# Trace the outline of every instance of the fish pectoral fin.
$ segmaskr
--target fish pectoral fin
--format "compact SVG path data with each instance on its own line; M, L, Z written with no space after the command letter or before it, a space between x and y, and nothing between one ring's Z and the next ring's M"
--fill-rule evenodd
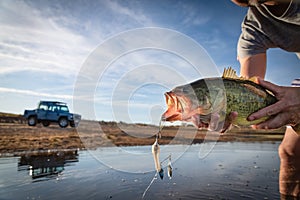
M223 112L219 112L217 113L212 113L211 115L209 124L208 129L210 131L218 132L222 133L223 129L228 129L227 123L228 119L226 116L227 115Z

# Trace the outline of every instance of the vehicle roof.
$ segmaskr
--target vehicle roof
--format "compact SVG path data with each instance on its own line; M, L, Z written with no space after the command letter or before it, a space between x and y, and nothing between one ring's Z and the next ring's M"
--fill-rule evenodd
M67 104L63 102L53 101L40 101L39 105L40 104L54 105L65 105Z

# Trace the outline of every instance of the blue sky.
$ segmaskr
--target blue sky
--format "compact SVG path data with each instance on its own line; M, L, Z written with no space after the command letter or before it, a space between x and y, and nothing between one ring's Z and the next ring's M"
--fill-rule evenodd
M229 0L216 2L208 0L184 0L180 1L170 0L111 1L107 0L97 1L63 0L39 1L0 1L0 112L23 113L24 109L34 109L40 100L55 100L64 101L68 103L72 111L82 114L84 118L111 121L141 122L157 124L161 113L166 109L163 93L180 84L186 83L202 77L189 62L173 52L164 49L154 48L142 48L119 56L101 69L96 66L89 72L96 84L86 90L93 92L92 98L83 98L77 101L73 94L81 77L85 76L85 68L91 61L93 53L98 52L99 59L105 60L118 49L114 48L101 49L103 45L124 33L149 27L161 28L161 33L172 31L184 38L199 44L203 49L199 54L207 54L201 65L214 68L215 76L219 76L224 67L231 66L239 72L239 64L236 59L236 45L240 32L240 26L247 9L236 6ZM285 52L278 49L268 51L268 65L266 79L280 85L289 85L291 81L299 76L299 61L295 54ZM180 40L165 41L165 35L161 35L162 40L157 40L154 46L163 44L168 49L176 48L181 45ZM147 33L136 31L140 34L129 39L130 45L137 44L137 40L145 38L147 43ZM182 49L188 51L190 47L182 45ZM191 54L197 54L191 48Z

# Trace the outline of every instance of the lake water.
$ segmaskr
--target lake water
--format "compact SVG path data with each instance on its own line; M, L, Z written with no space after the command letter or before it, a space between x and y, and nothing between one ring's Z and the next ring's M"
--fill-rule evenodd
M161 146L161 160L171 154L172 158L173 174L172 180L167 177L165 164L163 165L165 174L163 179L155 178L154 164L151 152L151 146L125 147L110 147L87 151L71 151L37 154L28 154L17 157L0 157L0 199L123 199L141 199L144 193L144 199L280 199L278 184L280 162L277 153L278 143L265 142L261 143L236 143L218 143L206 151L201 144L187 146L175 145ZM153 179L153 183L149 186Z

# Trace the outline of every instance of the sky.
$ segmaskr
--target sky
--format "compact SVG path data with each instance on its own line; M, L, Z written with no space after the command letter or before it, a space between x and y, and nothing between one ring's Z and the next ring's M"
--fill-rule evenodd
M229 0L212 1L208 0L181 0L124 0L120 1L106 0L91 1L70 0L32 1L13 0L0 2L0 112L22 114L25 109L34 109L40 100L51 100L67 102L71 111L81 114L83 118L108 121L121 121L129 123L143 123L158 124L160 116L166 108L164 93L179 85L210 76L220 76L224 68L231 66L239 73L239 64L236 58L236 49L237 41L241 31L241 23L247 11L246 8L238 7ZM299 61L295 54L285 52L279 49L270 49L268 53L267 74L266 79L278 85L289 85L293 79L299 77Z

